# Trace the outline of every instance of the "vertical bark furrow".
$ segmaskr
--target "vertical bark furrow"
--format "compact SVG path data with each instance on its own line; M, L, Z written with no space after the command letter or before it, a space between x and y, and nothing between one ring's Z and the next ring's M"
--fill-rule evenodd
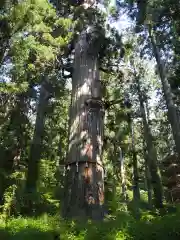
M156 43L155 35L151 32L151 28L149 26L149 34L152 46L153 52L154 55L156 60L159 72L160 79L162 84L162 87L168 111L168 117L172 130L174 140L176 148L176 152L178 153L179 159L180 157L180 121L179 116L177 112L177 109L174 103L173 98L171 87L168 80L166 70L160 55L160 51Z
M65 200L63 211L65 217L89 217L95 219L101 219L103 216L104 190L104 174L102 164L102 145L103 123L104 118L103 113L103 107L101 99L101 83L99 79L98 52L96 48L88 44L85 30L81 35L76 45L75 49L74 70L72 82L72 102L70 108L70 121L69 148L67 160L67 165L70 164L66 173Z
M142 96L139 79L138 80L138 76L136 79L137 84L137 88L140 105L140 109L142 118L143 125L144 137L146 144L148 155L147 153L147 158L148 166L150 171L153 190L154 193L155 205L158 208L162 208L163 206L163 195L161 179L159 169L157 163L157 153L153 143L153 139L150 127L149 127L147 119L145 110L144 103Z

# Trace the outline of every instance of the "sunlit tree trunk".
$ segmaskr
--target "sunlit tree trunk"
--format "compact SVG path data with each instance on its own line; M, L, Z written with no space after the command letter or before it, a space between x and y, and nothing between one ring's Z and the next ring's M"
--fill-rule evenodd
M36 119L34 133L29 155L28 164L28 168L26 184L26 191L30 193L35 192L36 190L36 184L38 179L39 169L39 162L41 157L42 147L42 143L44 131L45 122L46 110L48 103L49 97L50 95L48 91L47 79L44 77L45 78L41 86L39 98L39 102L38 102Z
M138 77L136 77L136 79L138 94L140 105L140 109L143 123L144 137L146 143L147 151L147 156L148 166L151 174L151 178L154 195L155 201L155 206L158 208L162 208L163 206L162 198L163 200L162 186L160 174L157 164L157 153L153 143L153 139L150 128L148 124L146 114L144 105L144 101L142 95L140 87L140 83Z
M70 108L70 121L69 148L66 163L66 177L63 213L64 217L89 217L95 219L101 219L103 216L104 190L104 172L102 164L102 153L103 121L104 117L103 104L101 98L101 85L99 73L98 58L98 46L88 42L87 32L85 31L81 33L81 34L75 48L75 52L74 67L72 83L72 100ZM91 35L93 32L93 27L92 29Z
M155 37L152 32L151 28L149 26L149 34L151 42L153 48L153 52L156 60L159 72L160 80L161 78L162 87L166 103L168 111L168 118L171 125L171 126L176 147L176 150L180 158L180 122L178 112L173 100L172 91L170 85L168 81L167 74L165 70L165 67L162 60L161 61L160 51L156 43Z

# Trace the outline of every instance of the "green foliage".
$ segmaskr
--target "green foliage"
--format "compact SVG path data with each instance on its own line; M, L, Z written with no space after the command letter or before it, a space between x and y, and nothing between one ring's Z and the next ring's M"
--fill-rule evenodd
M180 215L178 209L176 213L162 216L158 216L154 213L147 212L143 214L140 220L134 220L128 212L117 212L116 215L112 215L108 217L102 222L90 222L86 223L79 221L65 221L59 218L59 216L50 216L46 214L38 218L9 218L6 223L1 220L0 237L3 237L4 240L25 239L60 239L64 240L68 239L77 240L85 239L88 240L92 239L113 240L147 240L154 239L152 240L165 239L172 239L174 240L179 239L180 234L179 219Z
M2 216L1 214L2 219L7 220L11 215L12 206L13 207L15 207L15 194L17 187L14 183L13 185L7 188L4 194L4 203L2 207Z
M139 222L137 222L134 226L132 225L130 229L132 235L134 239L161 239L159 238L168 239L179 239L180 234L179 227L179 213L178 213L171 215L166 215L162 217L152 217L150 214L146 213L146 222L144 219ZM133 228L135 227L136 229Z
M175 94L177 104L180 98L178 94L179 78L179 37L178 1L137 1L130 1L132 6L136 2L139 13L136 25L145 25L141 34L136 36L133 30L127 31L123 36L126 40L122 44L122 38L118 31L107 23L106 14L102 14L98 9L90 8L86 10L82 7L70 6L70 1L24 0L26 1L9 1L0 3L0 71L2 78L0 82L0 125L0 194L0 239L7 240L14 239L43 239L106 240L149 240L170 239L175 240L180 238L180 213L178 209L173 213L168 212L162 216L155 210L149 211L147 191L145 169L143 138L141 127L141 117L139 113L139 106L133 74L134 68L141 77L143 97L148 99L147 114L150 110L150 117L148 124L152 127L153 141L157 149L159 165L166 154L170 153L174 146L171 130L165 114L166 107L161 90L155 102L154 92L159 92L160 86L153 61L147 62L152 56L151 49L147 36L145 24L151 22L156 32L160 47L168 61L169 67L170 82ZM105 120L104 155L104 165L107 173L105 187L105 206L107 214L103 222L66 221L60 217L61 205L64 189L63 167L68 147L68 110L70 103L71 88L72 84L64 77L64 63L73 62L74 52L68 52L70 42L74 44L80 32L92 22L97 30L89 39L93 47L100 43L99 63L102 70L101 77L104 84L103 101L112 103L106 111ZM39 96L39 90L44 74L48 74L50 86L49 90L50 98L44 115L45 127L42 144L42 152L39 163L39 176L37 184L37 191L30 193L25 192L25 186L27 169L27 162L32 141ZM138 204L133 200L133 170L131 149L132 137L128 121L130 114L134 121L134 134L138 163L140 193L141 197ZM122 150L124 159L126 193L129 198L125 200L122 196L122 181L119 146ZM128 93L132 103L132 109L127 110L123 101ZM118 10L112 7L108 13L116 21L119 16ZM135 16L137 8L132 8L131 13ZM138 210L139 220L134 218ZM124 4L122 10L129 10Z

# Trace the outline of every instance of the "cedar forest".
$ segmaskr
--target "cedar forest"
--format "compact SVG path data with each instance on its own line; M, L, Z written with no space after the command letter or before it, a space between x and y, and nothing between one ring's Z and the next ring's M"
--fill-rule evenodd
M35 0L0 0L0 239L5 240L13 239L24 240L32 239L55 240L61 239L110 240L139 240L180 239L180 79L180 0Z

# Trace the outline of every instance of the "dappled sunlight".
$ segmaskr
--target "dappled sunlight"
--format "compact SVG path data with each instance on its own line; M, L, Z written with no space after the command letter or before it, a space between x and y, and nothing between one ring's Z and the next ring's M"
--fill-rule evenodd
M86 144L84 148L84 149L81 150L81 155L84 156L86 155L88 158L88 159L92 160L93 154L93 145L91 144Z
M180 0L161 0L155 1L141 0L59 0L0 0L0 240L170 240L180 240L180 163L180 50L179 46L180 24ZM122 17L130 22L130 26L120 27Z
M84 178L87 183L92 183L92 179L93 173L91 166L90 168L88 164L87 166L84 167L84 171L83 174Z
M76 97L79 98L81 96L86 96L87 97L90 91L90 88L92 79L90 78L91 79L86 79L84 80L84 84L77 89Z
M83 221L77 220L69 221L65 221L61 219L57 216L51 216L47 215L47 220L45 221L43 217L36 219L24 218L14 219L12 218L7 221L6 227L1 224L0 231L0 239L5 240L13 240L17 239L20 240L29 239L39 240L43 239L52 240L58 239L65 240L69 239L72 240L90 240L94 239L101 240L142 240L146 239L149 240L153 239L155 240L162 239L167 240L171 239L174 240L178 240L180 236L179 227L179 212L175 215L167 216L167 215L162 218L155 216L152 219L152 215L149 213L146 214L143 219L139 221L135 221L130 214L131 213L121 211L116 214L117 215L112 215L105 218L104 222Z

